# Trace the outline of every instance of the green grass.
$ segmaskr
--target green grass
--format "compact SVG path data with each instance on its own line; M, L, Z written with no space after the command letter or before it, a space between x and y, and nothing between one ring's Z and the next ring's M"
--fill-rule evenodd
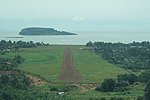
M126 72L124 69L117 67L116 66L111 64L104 60L99 56L93 52L86 50L82 50L77 47L72 47L73 53L74 64L76 68L77 70L78 68L78 70L82 76L84 81L87 82L102 82L104 79L109 78L117 78L115 77L119 74L127 73ZM84 47L85 46L81 46L80 48Z
M59 82L59 84L54 84L57 86L65 85L67 83L61 83L57 78L61 71L61 68L63 63L64 49L67 46L42 46L44 47L31 48L21 49L20 53L21 55L25 60L19 67L21 70L34 74L42 76L44 78L49 81L54 82ZM87 83L91 82L98 83L103 81L104 79L109 78L117 78L115 77L119 74L127 73L125 70L109 63L103 59L93 52L86 50L82 50L79 48L83 48L86 46L68 46L72 49L73 61L75 67L79 72L81 75L83 79L83 81L81 82ZM135 97L141 96L145 93L144 92L145 85L141 84L136 84L138 85L131 86L128 88L130 89L124 92L113 92L107 93L99 92L94 90L83 93L81 93L79 92L80 88L74 89L76 90L71 91L71 94L67 94L68 97L73 97L77 99L78 100L87 100L91 98L92 99L99 99L103 97L108 99L106 100L108 100L112 97L119 97L128 98L126 99L130 98L130 100L134 100ZM44 92L45 90L47 91L49 90L49 86L44 88ZM43 88L44 87L40 88L43 89Z
M126 91L122 92L101 92L94 90L88 91L83 93L81 92L77 92L73 94L68 94L66 95L72 97L77 98L74 100L99 100L101 98L106 98L106 100L111 100L109 99L113 97L118 98L124 98L124 100L137 100L135 99L139 96L143 96L144 94L144 92L145 84L139 83L140 84L135 84L127 87L128 89Z
M47 46L43 47L34 48L30 48L22 49L20 53L21 55L25 60L24 62L19 68L22 70L30 73L39 75L46 79L46 80L54 82L55 81L59 81L57 78L61 70L62 65L63 61L64 50L65 46L51 46L45 47ZM109 78L115 78L118 74L122 74L127 72L126 71L109 63L94 53L86 50L80 50L81 47L85 47L83 46L68 46L72 48L73 58L74 61L73 62L76 68L82 76L83 80L83 82L102 82L104 79Z
M56 81L57 79L58 74L60 73L63 60L63 56L64 48L63 46L52 46L46 47L42 46L44 47L22 49L20 55L21 53L21 56L25 59L24 63L21 64L19 68L24 71L27 72L38 75L42 76L44 78L49 81Z

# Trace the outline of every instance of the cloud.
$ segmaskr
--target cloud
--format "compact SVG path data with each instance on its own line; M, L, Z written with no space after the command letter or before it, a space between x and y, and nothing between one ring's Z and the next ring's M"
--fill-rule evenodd
M73 18L73 21L77 21L81 22L86 20L86 18L81 16L77 16Z

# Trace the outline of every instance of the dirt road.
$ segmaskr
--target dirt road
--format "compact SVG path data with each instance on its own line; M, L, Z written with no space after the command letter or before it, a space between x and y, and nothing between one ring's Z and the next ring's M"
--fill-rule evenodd
M65 47L64 57L64 61L62 66L62 70L58 78L61 80L62 80L66 82L77 82L81 81L81 77L79 73L75 68L73 64L72 54L71 53L71 49L67 47L66 49Z

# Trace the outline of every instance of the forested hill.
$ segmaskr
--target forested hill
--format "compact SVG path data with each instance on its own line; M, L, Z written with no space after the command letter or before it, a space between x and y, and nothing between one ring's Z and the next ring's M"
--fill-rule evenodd
M77 34L63 31L59 31L52 28L45 28L35 27L31 27L29 28L25 28L20 31L22 32L19 32L19 35L77 35Z

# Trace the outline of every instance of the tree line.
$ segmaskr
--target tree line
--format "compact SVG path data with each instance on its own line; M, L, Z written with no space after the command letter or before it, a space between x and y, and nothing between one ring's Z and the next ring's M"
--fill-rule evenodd
M32 41L27 42L23 41L13 41L13 42L9 40L10 41L1 40L0 43L0 51L15 51L20 48L31 48L39 46L48 45L50 44L46 44L42 42L37 42L35 43Z
M140 69L149 69L150 67L150 42L148 41L145 41L141 42L135 42L126 44L122 43L109 43L101 42L97 42L91 43L93 42L89 42L85 45L88 47L92 47L95 52L101 56L102 56L102 58L113 64L121 65L124 68L135 70Z
M97 86L96 90L98 91L105 92L123 92L127 90L129 85L130 86L131 86L137 83L142 83L146 84L146 86L144 90L144 96L140 96L135 100L150 100L150 42L148 41L139 42L127 43L129 44L121 43L114 43L96 42L92 43L94 42L89 41L86 45L87 49L90 50L94 51L96 53L104 59L108 61L108 62L122 67L133 71L137 71L137 70L141 71L138 75L132 74L122 74L118 75L116 80L114 79L105 79L101 84ZM115 98L112 100L125 100L122 98L118 98L120 99ZM102 98L102 100L107 100L104 98Z

